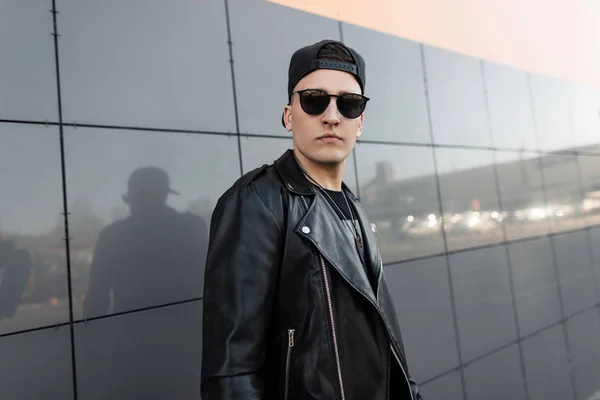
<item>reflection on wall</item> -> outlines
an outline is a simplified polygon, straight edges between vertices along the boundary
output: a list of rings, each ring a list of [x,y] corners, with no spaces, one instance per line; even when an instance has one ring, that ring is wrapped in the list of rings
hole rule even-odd
[[[369,216],[378,226],[379,240],[388,251],[388,261],[397,261],[403,258],[409,258],[406,251],[394,255],[389,246],[393,244],[407,248],[410,255],[431,254],[432,240],[437,241],[442,225],[448,237],[455,241],[462,240],[471,248],[478,237],[496,237],[501,242],[504,228],[518,233],[518,237],[530,237],[548,234],[548,221],[553,221],[558,231],[570,230],[589,224],[600,224],[600,164],[587,159],[585,173],[586,181],[581,192],[577,174],[580,156],[547,154],[526,157],[521,153],[510,153],[510,162],[497,162],[496,167],[500,185],[496,188],[491,152],[479,150],[464,150],[461,154],[489,153],[490,164],[464,168],[458,167],[451,172],[440,173],[444,214],[440,215],[433,174],[404,178],[396,178],[394,168],[399,165],[397,160],[384,160],[376,162],[374,178],[367,182],[361,182],[361,197]],[[579,151],[598,151],[598,145],[590,145],[585,147],[572,149]],[[497,200],[499,193],[502,200],[502,210]],[[542,175],[546,189],[545,193],[542,184]]]
[[[73,313],[76,320],[136,309],[169,304],[201,297],[203,288],[204,255],[211,213],[219,196],[239,175],[239,159],[235,138],[224,135],[189,134],[108,129],[65,128],[67,148],[66,162],[70,169],[67,178],[69,202],[69,228],[71,256],[71,278],[74,304]]]
[[[211,200],[201,197],[189,202],[186,210],[178,211],[168,204],[168,197],[180,195],[170,187],[168,171],[152,166],[142,166],[131,173],[125,193],[112,210],[112,221],[106,221],[97,215],[90,199],[85,196],[76,197],[70,206],[69,228],[73,235],[70,239],[70,255],[74,316],[87,318],[197,298],[202,296],[204,266],[208,240],[208,223],[214,205]],[[45,232],[35,233],[21,233],[15,225],[3,231],[0,223],[0,333],[60,323],[68,321],[68,295],[64,219],[59,215],[54,226]]]
[[[370,182],[361,182],[361,200],[370,219],[377,225],[378,237],[385,262],[434,253],[436,247],[439,252],[443,251],[440,240],[441,225],[436,217],[439,209],[435,185],[435,178],[434,174],[413,178],[396,179],[394,175],[394,162],[384,160],[376,163],[375,170],[375,176]]]
[[[0,124],[0,334],[68,322],[68,296],[64,233],[64,219],[62,213],[62,192],[58,128],[51,126],[34,126],[22,124]]]
[[[22,296],[28,285],[31,267],[31,259],[29,253],[25,250],[17,250],[13,242],[5,239],[2,233],[0,233],[0,319],[13,317],[22,299]]]
[[[61,242],[64,235],[64,228],[62,224],[57,224],[56,228],[48,232],[36,234],[24,234],[8,230],[0,232],[0,290],[0,332],[7,332],[68,321],[68,296],[65,249]]]
[[[553,154],[523,157],[521,153],[509,153],[513,161],[496,163],[504,209],[495,208],[497,194],[493,178],[493,164],[462,168],[463,163],[450,172],[441,173],[439,178],[443,183],[444,214],[440,215],[434,174],[397,178],[397,160],[379,160],[373,165],[374,177],[368,181],[361,181],[361,198],[369,216],[378,225],[379,239],[386,263],[443,251],[439,243],[442,226],[447,236],[470,245],[479,237],[502,238],[503,229],[518,231],[521,238],[547,234],[547,221],[559,222],[559,230],[575,229],[583,224],[600,224],[600,165],[593,156],[585,157],[585,180],[581,194],[575,171],[582,156]],[[168,198],[178,195],[170,192],[168,172],[155,167],[144,167],[133,172],[129,179],[128,191],[119,204],[116,200],[111,210],[112,220],[105,220],[97,215],[89,198],[79,195],[70,205],[71,264],[75,316],[90,317],[200,297],[208,227],[213,201],[203,196],[191,201],[183,212],[168,205]],[[66,265],[63,218],[58,216],[54,227],[45,233],[23,234],[5,232],[3,240],[19,251],[28,253],[27,280],[21,296],[22,321],[40,319],[38,323],[54,324],[66,313],[67,303]],[[0,282],[24,278],[12,275],[16,269],[3,268]],[[599,152],[599,144],[571,149],[583,152]],[[544,193],[539,177],[543,171],[548,205],[544,201]],[[20,313],[15,307],[10,316]]]
[[[207,224],[204,218],[188,212],[181,213],[166,204],[168,195],[179,195],[170,186],[167,171],[151,166],[136,169],[129,178],[127,194],[122,197],[129,208],[130,215],[107,226],[100,232],[95,243],[87,289],[83,304],[84,317],[88,318],[108,313],[112,307],[112,312],[120,312],[200,297],[203,284],[203,270],[208,240]],[[75,296],[83,296],[82,292],[76,291]]]

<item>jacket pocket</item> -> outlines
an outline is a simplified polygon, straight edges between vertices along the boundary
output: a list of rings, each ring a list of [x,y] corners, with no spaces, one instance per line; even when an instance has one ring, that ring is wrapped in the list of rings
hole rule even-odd
[[[285,377],[284,396],[284,400],[288,400],[290,381],[290,375],[291,361],[293,348],[295,344],[295,329],[288,329],[287,346],[287,350],[285,366]]]

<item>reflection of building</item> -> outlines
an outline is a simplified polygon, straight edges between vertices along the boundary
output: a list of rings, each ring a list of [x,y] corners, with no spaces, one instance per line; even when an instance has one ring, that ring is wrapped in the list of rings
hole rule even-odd
[[[447,231],[464,232],[480,229],[489,229],[502,223],[517,223],[521,221],[535,221],[554,218],[577,218],[600,208],[600,165],[594,157],[578,156],[568,153],[576,151],[585,153],[599,150],[598,144],[584,147],[571,149],[562,154],[547,154],[534,157],[524,158],[521,153],[515,153],[515,161],[501,162],[485,165],[438,174],[442,198],[443,218],[440,214],[438,203],[435,175],[428,175],[398,180],[394,179],[393,162],[381,162],[377,164],[375,177],[361,187],[361,196],[369,214],[383,230],[394,236],[399,235],[406,238],[421,236],[428,233],[437,233],[443,221]],[[579,183],[580,178],[582,182],[581,190]]]

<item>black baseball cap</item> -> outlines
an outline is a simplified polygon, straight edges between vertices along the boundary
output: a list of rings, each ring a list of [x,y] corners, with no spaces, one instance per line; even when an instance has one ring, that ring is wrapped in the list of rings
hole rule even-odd
[[[361,88],[362,94],[364,94],[366,82],[366,68],[364,59],[358,52],[339,41],[326,39],[313,44],[301,48],[294,52],[291,58],[288,71],[288,102],[294,88],[303,77],[318,69],[330,69],[343,71],[352,74],[357,80]],[[336,60],[320,59],[317,56],[320,50],[326,45],[333,43],[337,44],[348,50],[354,60],[354,63],[345,62]],[[282,124],[285,126],[283,119],[282,114]]]
[[[318,69],[331,69],[343,71],[353,74],[356,78],[364,95],[364,89],[366,81],[365,66],[364,58],[353,49],[347,46],[343,42],[332,40],[323,40],[314,44],[298,49],[291,57],[288,73],[288,95],[289,97],[297,83],[305,76]],[[354,63],[322,59],[318,59],[317,55],[324,45],[335,43],[347,49],[354,60]]]

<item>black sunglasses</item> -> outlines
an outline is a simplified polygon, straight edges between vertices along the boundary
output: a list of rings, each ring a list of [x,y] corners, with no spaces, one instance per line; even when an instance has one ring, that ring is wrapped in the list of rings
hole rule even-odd
[[[363,95],[351,93],[346,93],[339,95],[333,95],[319,89],[307,89],[294,92],[291,94],[298,93],[301,107],[305,113],[313,116],[321,114],[328,108],[331,97],[335,97],[337,107],[341,115],[349,119],[354,119],[360,116],[364,111],[367,103],[370,99]]]

